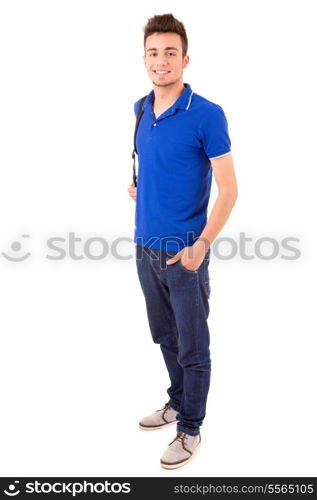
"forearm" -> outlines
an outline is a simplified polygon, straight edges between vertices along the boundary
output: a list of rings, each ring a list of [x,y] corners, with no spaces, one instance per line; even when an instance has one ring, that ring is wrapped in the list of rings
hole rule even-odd
[[[223,188],[219,193],[211,212],[207,223],[198,240],[200,242],[204,242],[207,250],[218,234],[224,226],[229,217],[237,198],[237,190],[235,189]]]

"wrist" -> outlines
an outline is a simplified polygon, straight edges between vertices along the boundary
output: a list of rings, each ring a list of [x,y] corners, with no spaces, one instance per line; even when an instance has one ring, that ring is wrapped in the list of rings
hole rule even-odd
[[[199,237],[195,242],[194,244],[196,248],[198,248],[206,254],[209,248],[211,243],[210,242],[207,238],[203,237]]]

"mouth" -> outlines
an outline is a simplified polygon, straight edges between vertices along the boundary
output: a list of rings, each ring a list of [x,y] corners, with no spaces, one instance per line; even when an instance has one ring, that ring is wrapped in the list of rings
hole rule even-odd
[[[161,76],[167,75],[167,74],[171,72],[167,70],[154,70],[154,74],[155,73]]]

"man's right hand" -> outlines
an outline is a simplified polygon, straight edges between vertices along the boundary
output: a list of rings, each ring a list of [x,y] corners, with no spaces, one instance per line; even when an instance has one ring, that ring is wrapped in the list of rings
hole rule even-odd
[[[136,201],[136,193],[137,189],[134,184],[133,182],[129,187],[128,190],[128,192],[131,198],[135,201]]]

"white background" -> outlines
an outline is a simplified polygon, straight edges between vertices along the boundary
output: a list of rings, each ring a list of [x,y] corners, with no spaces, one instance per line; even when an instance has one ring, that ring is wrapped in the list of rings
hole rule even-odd
[[[15,257],[31,252],[29,259],[15,263],[0,254],[1,298],[1,446],[1,476],[316,476],[316,229],[314,199],[316,192],[316,131],[315,24],[312,1],[155,1],[123,2],[54,0],[50,1],[2,1],[0,5],[1,89],[1,112],[0,251]],[[138,419],[164,405],[169,383],[159,348],[150,338],[144,301],[135,268],[133,243],[121,244],[120,251],[133,257],[122,261],[110,256],[95,261],[84,256],[84,243],[91,237],[101,237],[111,244],[117,237],[133,238],[135,205],[126,192],[132,176],[131,154],[134,123],[133,103],[152,89],[143,64],[143,27],[150,16],[171,12],[186,25],[191,61],[183,76],[195,92],[222,106],[228,120],[240,196],[228,222],[219,236],[238,240],[242,231],[249,237],[248,254],[254,255],[254,242],[262,237],[274,237],[280,245],[283,237],[299,237],[300,259],[283,260],[283,248],[275,259],[212,258],[210,266],[211,287],[210,314],[212,377],[205,422],[202,428],[202,446],[195,460],[176,472],[160,469],[159,458],[174,435],[174,428],[148,433],[138,430]],[[66,257],[62,260],[48,260],[47,238],[65,237]],[[67,242],[71,231],[80,239],[75,251],[85,258],[76,260],[69,256]],[[13,241],[23,244],[19,253],[10,248]],[[89,250],[97,256],[102,248],[96,243]],[[209,210],[218,192],[214,183]]]

